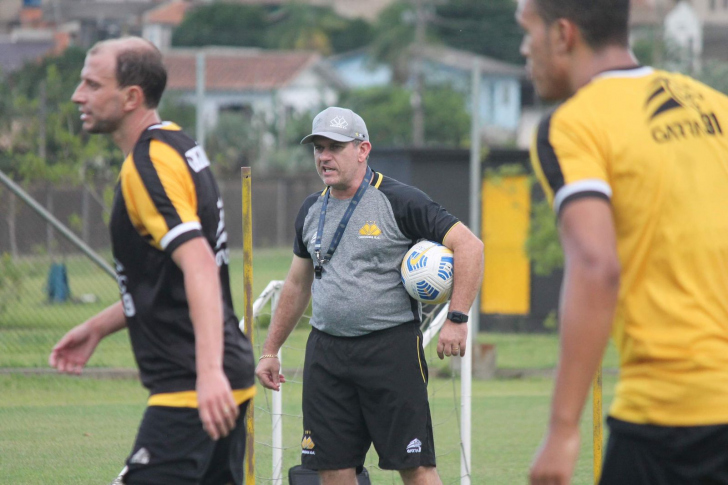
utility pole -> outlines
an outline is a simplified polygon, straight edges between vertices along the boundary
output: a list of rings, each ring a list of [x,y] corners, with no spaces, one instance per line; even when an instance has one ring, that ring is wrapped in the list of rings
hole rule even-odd
[[[423,101],[424,91],[423,52],[426,39],[426,34],[427,16],[424,6],[424,0],[414,0],[415,8],[415,28],[414,51],[413,69],[414,77],[414,88],[411,97],[411,103],[413,111],[413,137],[412,142],[414,147],[419,148],[424,146],[424,105]]]

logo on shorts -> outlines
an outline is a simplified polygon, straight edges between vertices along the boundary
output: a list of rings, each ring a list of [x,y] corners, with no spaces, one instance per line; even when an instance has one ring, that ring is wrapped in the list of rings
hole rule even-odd
[[[407,453],[421,453],[422,444],[420,440],[416,438],[410,442],[407,446]]]
[[[304,434],[301,444],[302,450],[302,454],[315,455],[314,449],[315,445],[311,437],[311,432],[307,430]]]
[[[140,448],[131,458],[129,461],[130,464],[140,464],[145,465],[149,463],[150,459],[150,454],[146,448]]]

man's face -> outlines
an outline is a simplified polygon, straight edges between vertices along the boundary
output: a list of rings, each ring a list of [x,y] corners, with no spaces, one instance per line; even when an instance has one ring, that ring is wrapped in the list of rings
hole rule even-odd
[[[519,0],[516,19],[525,32],[520,48],[520,52],[527,60],[527,71],[534,84],[539,97],[546,100],[561,100],[570,96],[568,73],[564,61],[557,56],[553,37],[555,25],[547,25],[539,14],[534,0]]]
[[[107,48],[87,56],[81,74],[81,80],[72,96],[71,100],[79,106],[83,129],[90,133],[111,133],[117,130],[121,123],[124,113],[122,105],[124,89],[119,87],[115,76],[116,58],[114,52]]]
[[[314,154],[317,171],[324,184],[338,190],[345,190],[351,187],[357,177],[359,171],[363,166],[360,162],[362,158],[363,145],[369,142],[362,142],[358,144],[353,141],[349,142],[340,142],[316,135],[313,140]]]

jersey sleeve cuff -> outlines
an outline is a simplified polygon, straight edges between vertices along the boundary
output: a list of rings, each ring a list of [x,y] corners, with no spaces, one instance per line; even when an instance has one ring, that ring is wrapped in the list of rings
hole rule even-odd
[[[169,253],[173,252],[178,247],[183,243],[193,238],[202,236],[202,228],[199,222],[194,221],[180,224],[171,229],[168,233],[163,236],[160,242],[160,247]]]
[[[588,197],[593,197],[602,198],[608,201],[611,199],[612,193],[611,187],[604,181],[600,179],[586,179],[563,186],[555,195],[553,204],[554,210],[558,215],[568,203],[581,198]]]
[[[308,259],[312,259],[312,258],[311,254],[307,251],[300,251],[294,248],[293,252],[294,254],[295,255],[301,258]]]

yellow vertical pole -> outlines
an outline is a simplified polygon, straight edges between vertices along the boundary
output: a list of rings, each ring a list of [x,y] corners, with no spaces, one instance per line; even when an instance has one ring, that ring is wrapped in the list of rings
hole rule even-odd
[[[603,434],[602,425],[603,420],[602,409],[602,367],[600,364],[593,381],[593,463],[594,483],[598,484],[601,475],[602,463]]]
[[[244,331],[252,346],[254,342],[253,321],[253,304],[252,285],[253,281],[252,234],[252,216],[251,167],[241,167],[242,187],[242,210],[243,250],[244,310]],[[246,447],[245,480],[246,485],[255,485],[254,420],[254,411],[253,398],[247,407],[246,420]]]

